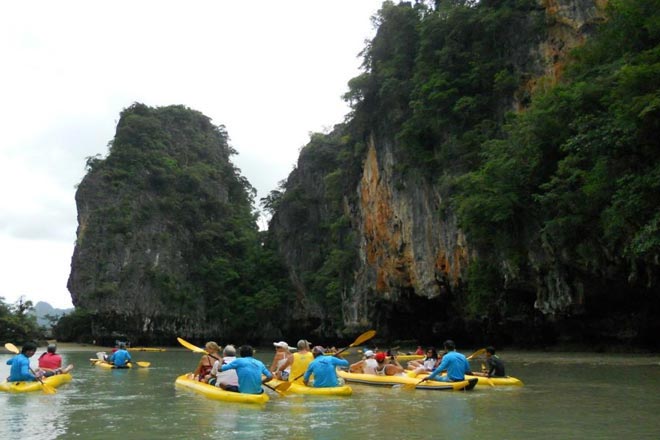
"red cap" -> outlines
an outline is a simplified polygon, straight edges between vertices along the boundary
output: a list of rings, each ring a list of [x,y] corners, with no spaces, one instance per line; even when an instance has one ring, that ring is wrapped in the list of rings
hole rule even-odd
[[[379,362],[383,362],[386,358],[386,354],[383,352],[379,352],[375,355],[375,359]]]

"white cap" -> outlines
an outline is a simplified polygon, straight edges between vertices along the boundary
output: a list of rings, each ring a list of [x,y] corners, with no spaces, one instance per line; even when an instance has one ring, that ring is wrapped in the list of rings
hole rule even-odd
[[[276,347],[286,348],[288,351],[289,347],[287,343],[283,341],[279,341],[272,344]]]
[[[367,357],[372,357],[374,356],[374,352],[371,350],[367,350],[364,352],[364,356]]]

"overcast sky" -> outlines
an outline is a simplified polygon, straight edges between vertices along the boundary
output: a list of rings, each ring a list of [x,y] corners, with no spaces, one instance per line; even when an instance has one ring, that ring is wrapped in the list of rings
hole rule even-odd
[[[230,143],[240,153],[232,159],[258,192],[257,200],[275,188],[294,167],[300,148],[308,142],[310,132],[324,131],[342,120],[349,109],[340,97],[347,91],[347,81],[360,73],[359,53],[375,32],[371,20],[383,0],[310,0],[116,1],[25,1],[2,2],[0,6],[0,255],[0,297],[12,305],[21,295],[35,303],[43,300],[58,308],[72,307],[67,285],[77,225],[74,189],[83,177],[86,156],[106,155],[121,110],[138,101],[150,106],[181,104],[201,112],[229,131]]]

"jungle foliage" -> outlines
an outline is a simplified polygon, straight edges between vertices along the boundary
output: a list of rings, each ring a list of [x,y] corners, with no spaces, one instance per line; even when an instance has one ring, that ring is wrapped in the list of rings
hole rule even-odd
[[[7,304],[2,296],[0,299],[0,340],[20,345],[28,341],[35,341],[43,338],[44,334],[37,324],[36,315],[30,313],[33,309],[33,305],[31,301],[21,298],[14,304]]]

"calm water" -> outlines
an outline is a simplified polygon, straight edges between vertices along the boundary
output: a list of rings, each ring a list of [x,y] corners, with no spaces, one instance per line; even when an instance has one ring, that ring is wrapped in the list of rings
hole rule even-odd
[[[294,395],[283,398],[274,393],[270,402],[262,407],[213,401],[173,385],[177,376],[194,368],[199,356],[188,351],[174,349],[161,353],[132,353],[134,359],[153,362],[150,369],[106,370],[89,366],[88,358],[95,356],[91,347],[89,352],[61,352],[66,363],[75,363],[74,380],[60,387],[56,395],[46,395],[40,392],[12,395],[0,392],[0,439],[115,439],[119,438],[202,439],[208,438],[275,439],[375,439],[394,438],[417,439],[468,439],[489,438],[512,439],[660,439],[660,356],[501,352],[509,373],[526,382],[521,388],[476,388],[473,392],[409,391],[354,385],[352,398],[327,398]],[[9,355],[0,355],[0,377],[7,377]],[[273,358],[270,349],[262,349],[263,360],[268,362]]]

